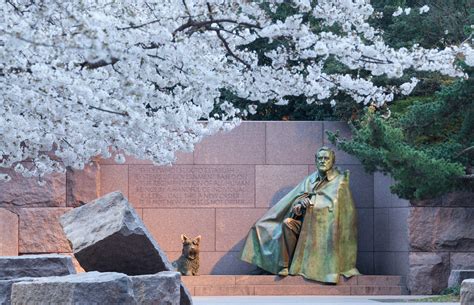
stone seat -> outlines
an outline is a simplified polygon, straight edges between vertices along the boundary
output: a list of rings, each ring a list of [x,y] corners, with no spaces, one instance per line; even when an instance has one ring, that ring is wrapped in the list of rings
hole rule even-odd
[[[299,276],[293,276],[283,277],[272,275],[202,275],[200,276],[183,276],[182,280],[193,296],[216,296],[273,295],[403,295],[407,294],[404,282],[402,276],[380,276],[366,275],[356,276],[349,279],[342,278],[337,285],[323,284],[319,282],[306,280]]]

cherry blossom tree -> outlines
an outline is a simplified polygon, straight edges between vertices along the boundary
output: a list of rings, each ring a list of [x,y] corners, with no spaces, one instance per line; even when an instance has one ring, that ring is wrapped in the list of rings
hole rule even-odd
[[[311,102],[330,98],[341,92],[348,94],[357,102],[382,104],[392,101],[395,94],[408,95],[417,83],[417,78],[400,86],[380,87],[371,82],[373,76],[401,77],[407,69],[434,71],[454,77],[466,77],[455,61],[462,60],[474,66],[474,54],[471,40],[443,49],[426,49],[419,47],[394,49],[385,44],[379,31],[368,24],[368,20],[376,15],[368,0],[292,0],[292,5],[298,10],[283,21],[271,17],[282,1],[162,0],[111,1],[95,0],[58,1],[54,0],[5,0],[0,7],[0,167],[12,168],[26,176],[41,176],[56,171],[64,171],[66,165],[80,170],[95,156],[109,157],[115,152],[117,163],[125,160],[121,152],[161,164],[173,163],[176,151],[190,151],[204,137],[223,129],[233,128],[248,111],[253,112],[258,104],[274,101],[278,104],[286,104],[286,97],[303,95]],[[346,74],[325,72],[323,68],[327,59],[335,59],[357,73]],[[241,111],[222,98],[224,90],[249,101],[247,110]],[[256,41],[267,44],[266,63],[249,46]],[[31,160],[34,166],[25,168],[20,161]],[[275,40],[284,37],[287,44],[271,44]],[[220,114],[210,115],[217,104],[221,108]]]

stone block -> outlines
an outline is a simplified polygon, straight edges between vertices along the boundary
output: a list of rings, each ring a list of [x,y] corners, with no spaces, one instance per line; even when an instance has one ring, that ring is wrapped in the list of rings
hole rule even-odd
[[[357,285],[359,286],[376,287],[390,287],[399,286],[403,285],[402,278],[401,276],[380,275],[374,276],[366,275],[362,275],[364,276],[358,276],[357,279]]]
[[[170,167],[161,167],[142,165],[130,165],[130,200],[136,208],[187,207],[194,208],[213,207],[255,207],[255,167],[250,165],[178,165]]]
[[[71,257],[65,255],[49,254],[45,254],[43,255],[34,255],[12,256],[0,257],[0,279],[7,279],[27,277],[39,277],[56,276],[76,274]]]
[[[183,152],[179,151],[177,152],[176,153],[176,161],[172,163],[174,164],[193,164],[193,152]],[[130,155],[124,154],[125,158],[125,162],[121,164],[124,165],[153,165],[153,162],[149,160],[142,160]],[[119,165],[115,160],[115,155],[117,154],[113,154],[111,158],[106,159],[100,158],[98,158],[98,162],[102,165],[102,164],[107,165]]]
[[[386,208],[378,208],[374,210],[374,251],[389,251],[390,247],[390,232],[391,234],[389,223],[389,215],[390,209]]]
[[[114,304],[136,304],[134,297],[133,288],[130,280],[126,275],[117,273],[109,273],[89,272],[75,275],[71,275],[59,277],[46,277],[27,282],[18,282],[13,284],[11,298],[12,304]]]
[[[7,173],[12,179],[8,182],[3,182],[0,186],[0,207],[30,207],[34,206],[39,207],[64,207],[66,204],[66,183],[65,174],[57,173],[45,176],[44,179],[45,184],[41,186],[38,182],[38,178],[34,177],[30,178],[26,178],[11,169],[4,169],[0,169],[0,173]],[[32,166],[28,163],[24,163],[25,167]]]
[[[374,209],[365,209],[359,208],[357,210],[358,240],[358,251],[366,252],[370,252],[374,250]]]
[[[65,213],[71,210],[70,208],[25,208],[20,209],[19,236],[19,253],[57,253],[70,252],[72,251],[59,222],[59,218]]]
[[[379,208],[409,207],[410,203],[408,200],[402,199],[397,196],[390,191],[390,186],[394,184],[394,180],[388,175],[386,175],[380,172],[376,172],[373,174],[374,180],[374,207]]]
[[[287,122],[282,121],[278,122],[266,122],[266,164],[277,165],[304,164],[314,164],[316,151],[322,146],[322,122]]]
[[[176,272],[166,271],[148,275],[131,276],[130,278],[132,282],[133,288],[134,299],[137,304],[151,305],[156,304],[183,304],[180,300],[180,274]],[[190,298],[188,295],[188,305]]]
[[[375,286],[352,286],[350,287],[351,291],[351,295],[359,295],[363,296],[372,295],[399,295],[403,294],[402,291],[402,287],[398,286],[391,287]]]
[[[409,236],[410,246],[412,250],[423,251],[448,251],[474,251],[474,208],[451,208],[417,207],[411,209],[409,220]]]
[[[310,285],[314,287],[324,286],[326,285],[315,281],[309,280],[301,276],[291,276],[283,277],[275,275],[261,275],[257,276],[253,275],[242,275],[240,276],[236,276],[235,279],[236,285],[273,285],[281,287],[282,286],[293,286]],[[361,276],[354,276],[347,279],[341,276],[337,285],[340,286],[346,286],[357,285],[357,279]]]
[[[339,164],[360,164],[360,161],[356,157],[349,154],[341,150],[339,150],[328,140],[327,131],[334,132],[339,131],[339,135],[343,137],[348,139],[352,137],[351,131],[347,123],[338,121],[324,121],[324,129],[323,133],[324,141],[324,145],[334,149],[336,153],[336,162]]]
[[[390,251],[409,251],[408,232],[408,219],[410,212],[410,208],[393,208],[389,210],[389,217],[390,239]]]
[[[343,171],[346,170],[350,170],[350,187],[356,207],[359,208],[373,208],[374,204],[374,186],[373,175],[366,173],[361,165],[342,165],[338,167]]]
[[[474,279],[467,279],[462,282],[461,287],[460,296],[461,294],[461,305],[470,305],[474,304]]]
[[[461,285],[462,282],[466,279],[474,279],[474,270],[451,270],[451,272],[448,281],[448,287],[453,287]]]
[[[100,196],[103,196],[107,194],[112,192],[119,191],[127,197],[129,196],[129,179],[128,172],[129,174],[129,169],[128,165],[101,165],[100,170]]]
[[[290,191],[308,175],[308,169],[306,165],[256,165],[256,207],[270,207],[275,204]]]
[[[185,234],[189,237],[194,237],[198,235],[202,236],[200,247],[201,251],[215,251],[215,219],[216,217],[214,209],[191,209],[183,208],[181,209],[144,209],[144,216],[143,221],[160,246],[165,251],[177,251],[181,252],[182,248],[181,234]]]
[[[217,251],[239,251],[242,249],[244,241],[251,227],[257,220],[263,216],[267,209],[241,209],[233,208],[231,209],[216,209],[216,241],[215,243]]]
[[[360,273],[363,274],[374,274],[374,252],[358,252],[357,255],[357,261],[356,266]]]
[[[18,255],[18,216],[14,213],[0,207],[0,256],[13,256]]]
[[[409,257],[409,252],[374,252],[374,273],[380,275],[395,275],[406,276],[408,275]]]
[[[68,168],[66,175],[66,189],[67,207],[77,207],[93,200],[99,197],[100,185],[100,170],[98,162],[92,162],[85,166],[84,170],[77,170]]]
[[[23,282],[32,280],[32,278],[27,277],[29,278],[17,278],[5,280],[0,280],[0,304],[5,305],[11,305],[11,292],[13,284],[17,282]]]
[[[450,263],[451,269],[474,269],[474,252],[459,253],[451,252],[450,255]]]
[[[202,275],[198,276],[182,276],[181,278],[183,282],[187,287],[200,286],[232,286],[236,285],[236,276],[232,275]]]
[[[421,252],[411,252],[409,256],[409,270],[407,286],[411,294],[436,294],[442,291],[447,285],[449,274],[449,253]]]
[[[286,286],[264,285],[255,286],[255,295],[283,295],[281,296],[290,295],[346,295],[350,295],[351,287],[349,286],[328,285],[326,286],[316,286],[316,287],[308,285],[298,286]]]
[[[205,138],[195,146],[194,159],[194,164],[265,164],[265,123],[261,122],[252,122],[246,121],[229,132],[222,132],[212,136]]]
[[[255,266],[247,263],[240,260],[240,252],[200,252],[200,262],[199,275],[227,275],[231,274],[236,275],[249,274],[257,269]],[[171,252],[166,252],[168,256],[171,261],[176,260],[182,253],[173,251]]]
[[[443,206],[448,207],[459,207],[474,208],[474,192],[462,191],[457,191],[459,192],[454,192],[446,194],[447,195],[442,196],[442,202]]]
[[[67,237],[73,248],[75,257],[86,271],[99,271],[104,272],[111,271],[120,272],[130,275],[152,274],[162,271],[169,271],[173,269],[166,256],[152,237],[124,196],[119,192],[114,192],[73,210],[61,217],[61,224]]]
[[[197,296],[236,296],[255,295],[255,286],[194,286],[194,295]]]
[[[410,208],[380,208],[374,209],[375,233],[375,251],[409,251],[408,238],[408,217],[410,212]]]

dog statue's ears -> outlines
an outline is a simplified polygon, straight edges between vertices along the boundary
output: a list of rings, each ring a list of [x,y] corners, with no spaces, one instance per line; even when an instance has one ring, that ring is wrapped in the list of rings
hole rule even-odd
[[[183,242],[184,242],[189,239],[185,234],[181,234],[181,238]]]
[[[200,243],[201,239],[201,235],[199,235],[193,239],[196,240],[198,244]]]

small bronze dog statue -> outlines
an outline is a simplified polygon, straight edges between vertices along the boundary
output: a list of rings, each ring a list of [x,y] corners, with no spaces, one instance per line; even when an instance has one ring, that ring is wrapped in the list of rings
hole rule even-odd
[[[187,275],[187,276],[191,275],[195,276],[198,275],[199,267],[199,246],[201,239],[200,235],[193,239],[189,238],[184,234],[182,234],[181,237],[183,245],[182,251],[182,255],[175,261],[172,264],[175,269],[183,275]]]

